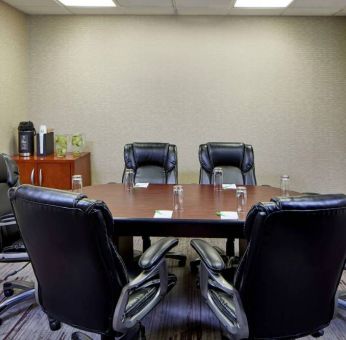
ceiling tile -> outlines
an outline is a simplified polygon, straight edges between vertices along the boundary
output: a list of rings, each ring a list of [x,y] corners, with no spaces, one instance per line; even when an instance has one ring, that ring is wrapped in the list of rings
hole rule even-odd
[[[173,7],[173,5],[172,0],[118,0],[116,1],[120,6],[125,7],[136,7],[140,8],[147,7]]]
[[[43,6],[26,6],[22,5],[19,10],[27,14],[34,15],[61,15],[72,14],[68,10],[63,7],[59,6],[54,7],[54,6],[45,7]]]
[[[113,8],[70,8],[71,13],[79,15],[172,15],[176,13],[173,7],[118,7]]]
[[[36,7],[40,6],[45,7],[61,7],[63,6],[59,3],[53,0],[2,0],[5,2],[9,4],[14,7],[18,8],[27,7]]]
[[[289,8],[285,9],[282,15],[289,16],[325,16],[334,15],[338,10],[334,8],[335,9],[323,8]]]
[[[291,8],[336,8],[340,9],[346,7],[346,0],[296,0],[288,7]]]
[[[280,14],[284,11],[283,10],[282,8],[268,9],[261,9],[243,8],[232,8],[229,10],[229,14],[232,15],[247,15],[252,16],[254,15],[259,16],[263,16],[282,15]]]
[[[227,15],[229,11],[229,9],[225,7],[226,8],[217,7],[219,8],[210,8],[202,7],[204,8],[190,7],[178,7],[177,10],[178,15]]]
[[[184,7],[184,8],[188,7],[201,8],[230,8],[231,4],[231,0],[175,0],[176,7],[179,9],[180,7]]]

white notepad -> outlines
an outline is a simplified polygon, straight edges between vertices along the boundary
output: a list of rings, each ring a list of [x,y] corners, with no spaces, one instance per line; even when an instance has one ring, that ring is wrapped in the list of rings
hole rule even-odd
[[[236,189],[236,185],[234,184],[222,184],[222,189],[225,189],[223,190],[228,189]]]
[[[134,188],[147,188],[149,185],[149,183],[136,183],[134,186]]]
[[[154,218],[164,218],[168,219],[172,218],[173,211],[171,210],[155,210]]]
[[[221,219],[226,219],[235,220],[239,218],[238,215],[238,213],[234,211],[220,211],[219,214]]]

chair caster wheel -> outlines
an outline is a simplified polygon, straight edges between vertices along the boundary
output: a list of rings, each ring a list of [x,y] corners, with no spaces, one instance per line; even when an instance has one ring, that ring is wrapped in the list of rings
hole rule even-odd
[[[50,319],[49,322],[49,326],[52,331],[56,331],[60,329],[61,328],[61,324],[60,321],[54,319]]]
[[[324,330],[320,330],[316,332],[312,334],[311,333],[312,337],[316,337],[314,338],[320,337],[324,335]]]
[[[190,269],[191,273],[195,273],[194,274],[198,273],[198,265],[191,263],[190,264]]]
[[[178,263],[179,268],[180,267],[184,267],[186,264],[186,259],[182,260],[181,259]]]
[[[4,295],[5,297],[9,297],[13,295],[14,293],[13,287],[11,282],[5,282],[3,285],[3,289]]]
[[[14,292],[13,288],[7,288],[9,289],[4,289],[4,295],[5,297],[9,297],[13,295],[14,293]]]

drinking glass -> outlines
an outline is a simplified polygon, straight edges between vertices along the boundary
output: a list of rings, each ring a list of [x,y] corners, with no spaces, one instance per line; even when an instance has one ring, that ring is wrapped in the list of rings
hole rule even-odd
[[[55,136],[55,145],[56,153],[57,157],[65,157],[67,152],[68,138],[68,136],[63,134],[59,134]]]
[[[215,167],[213,171],[213,177],[214,189],[218,191],[220,191],[222,190],[223,178],[223,169],[219,167]]]
[[[134,170],[132,169],[126,169],[125,174],[125,181],[124,181],[126,189],[129,191],[133,189],[134,185]]]
[[[282,196],[289,196],[289,185],[290,179],[288,175],[282,175],[280,179],[280,184],[281,192]]]
[[[246,187],[242,186],[240,186],[236,188],[237,207],[237,209],[238,212],[243,212],[245,208],[247,200],[247,191]]]
[[[82,193],[83,185],[83,180],[82,175],[73,175],[72,178],[72,191],[78,193]]]
[[[77,134],[73,134],[71,138],[71,142],[73,155],[74,156],[76,157],[80,155],[83,149],[85,143],[85,139],[84,135],[80,133],[75,133]]]
[[[183,210],[183,186],[181,185],[174,185],[173,188],[173,210],[175,211],[179,211]]]

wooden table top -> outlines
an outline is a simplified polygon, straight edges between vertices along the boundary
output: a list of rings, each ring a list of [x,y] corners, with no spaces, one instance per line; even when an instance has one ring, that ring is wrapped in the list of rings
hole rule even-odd
[[[269,201],[273,197],[281,195],[280,189],[268,186],[247,186],[247,203],[244,212],[239,214],[239,220],[223,220],[215,213],[219,211],[236,211],[236,201],[235,190],[229,189],[215,192],[213,185],[183,184],[184,194],[184,209],[180,212],[174,212],[172,219],[153,219],[155,210],[173,210],[173,185],[150,184],[147,188],[135,188],[128,192],[123,184],[102,184],[83,188],[83,192],[90,198],[103,200],[108,206],[118,227],[117,234],[122,235],[141,235],[162,236],[166,235],[183,236],[210,236],[212,232],[217,238],[225,234],[226,230],[220,225],[237,227],[239,231],[243,227],[247,213],[252,206],[258,202]],[[160,228],[154,226],[159,223]],[[216,226],[217,230],[212,228]]]

